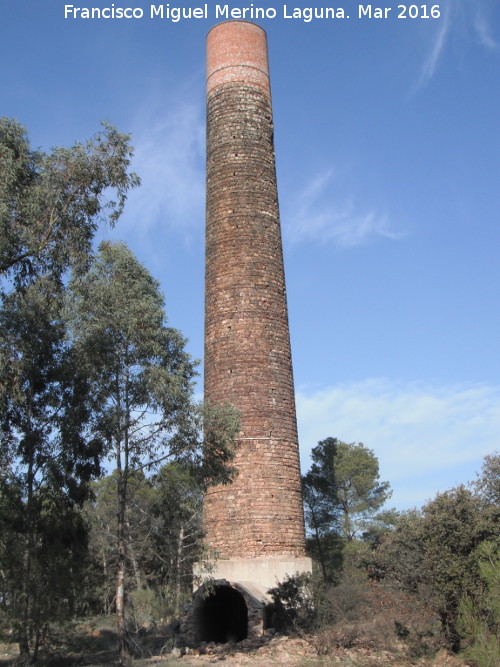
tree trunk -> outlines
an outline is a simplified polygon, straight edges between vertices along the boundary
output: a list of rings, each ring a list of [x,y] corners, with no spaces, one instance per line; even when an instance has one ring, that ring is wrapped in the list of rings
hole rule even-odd
[[[118,566],[116,592],[116,611],[119,661],[118,664],[121,667],[128,667],[132,664],[129,651],[125,613],[125,586],[126,564],[126,544],[124,532],[125,527],[123,518],[124,514],[124,504],[123,492],[121,489],[118,518]],[[119,485],[120,490],[123,486],[120,480]]]
[[[109,597],[108,574],[107,567],[107,563],[104,546],[101,551],[103,564],[103,571],[105,584],[103,594],[103,606],[104,614],[106,615],[110,612]]]
[[[132,543],[130,540],[130,525],[127,521],[127,532],[129,537],[128,550],[128,555],[134,572],[134,576],[136,583],[136,587],[139,591],[142,587],[142,579],[137,559],[135,555],[135,551]]]
[[[125,598],[124,593],[125,571],[125,560],[120,552],[119,559],[117,582],[116,599],[117,633],[118,633],[118,646],[119,660],[118,665],[121,667],[128,667],[131,663],[128,646],[126,625],[125,612]]]
[[[116,589],[116,614],[118,641],[119,667],[128,667],[132,664],[128,644],[125,611],[125,584],[127,551],[125,529],[125,517],[127,493],[127,489],[126,468],[124,475],[121,466],[121,462],[119,452],[119,444],[117,444],[117,466],[118,488],[118,526],[117,535],[118,557],[118,565]]]
[[[318,532],[317,527],[315,530],[315,538],[317,543],[318,551],[318,556],[320,561],[320,565],[323,577],[325,584],[328,580],[328,576],[327,573],[325,560],[323,552],[322,543],[321,539]]]
[[[184,539],[184,527],[185,526],[181,525],[178,537],[177,550],[176,574],[175,595],[175,615],[178,616],[180,612],[181,600],[181,574],[182,554]]]
[[[23,628],[18,634],[17,640],[18,642],[20,657],[25,664],[29,663],[30,654],[29,641],[28,635],[27,628]]]
[[[119,377],[117,374],[117,430],[115,446],[117,470],[118,492],[118,530],[117,534],[118,554],[118,567],[116,597],[116,604],[119,662],[118,667],[128,667],[132,666],[132,661],[128,638],[125,611],[125,584],[127,555],[126,514],[128,499],[129,451],[129,433],[130,413],[128,397],[128,390],[125,391],[124,406],[121,401],[119,389],[120,383]],[[126,385],[128,387],[128,375]],[[122,454],[123,456],[123,468],[122,465]]]
[[[319,528],[315,513],[314,508],[309,505],[311,514],[312,521],[314,529],[314,533],[317,546],[319,560],[322,573],[324,581],[327,582],[328,578],[326,567],[325,557],[324,557],[322,541],[319,532]]]
[[[442,629],[445,639],[446,646],[451,652],[458,653],[460,649],[460,637],[457,631],[456,624],[456,620],[457,616],[456,612],[446,610],[440,612],[440,617]]]
[[[23,556],[23,573],[22,592],[22,618],[18,641],[20,654],[24,661],[28,664],[28,659],[30,655],[30,644],[29,640],[30,636],[31,617],[30,610],[30,575],[31,577],[30,567],[31,537],[27,534],[26,539],[25,550]]]
[[[32,592],[31,588],[34,582],[31,581],[32,575],[32,561],[34,546],[34,531],[33,506],[34,500],[33,496],[34,492],[34,449],[31,434],[31,408],[30,406],[28,423],[27,438],[28,448],[27,452],[28,464],[28,468],[26,478],[26,520],[24,525],[25,537],[22,570],[22,619],[18,642],[20,654],[23,659],[28,665],[30,654],[30,637],[32,629],[33,617],[32,619],[33,605]]]
[[[36,663],[38,657],[42,636],[41,630],[38,626],[36,632],[35,637],[35,641],[33,649],[32,664]]]

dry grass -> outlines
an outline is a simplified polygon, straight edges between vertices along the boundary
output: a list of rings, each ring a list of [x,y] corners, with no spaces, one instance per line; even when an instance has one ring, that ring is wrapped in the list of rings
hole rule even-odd
[[[225,651],[210,651],[203,655],[188,655],[178,658],[170,654],[166,628],[143,630],[134,635],[137,651],[134,667],[150,667],[155,664],[164,667],[203,666],[221,663],[226,667],[329,667],[335,665],[350,667],[402,667],[411,665],[443,667],[465,665],[463,661],[437,652],[439,648],[437,618],[424,606],[398,591],[385,586],[365,584],[354,587],[352,581],[331,590],[324,602],[330,621],[316,632],[293,637],[275,636],[263,645],[242,647],[238,644]],[[116,634],[114,630],[114,618],[99,618],[79,623],[69,623],[64,627],[55,628],[46,636],[39,664],[43,667],[100,667],[114,665],[116,657]],[[0,645],[0,667],[15,666],[18,648],[3,638],[4,643]]]

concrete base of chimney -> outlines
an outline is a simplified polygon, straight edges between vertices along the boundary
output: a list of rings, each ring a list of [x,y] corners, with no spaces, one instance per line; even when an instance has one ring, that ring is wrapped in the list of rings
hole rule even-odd
[[[202,583],[210,579],[221,580],[242,584],[248,587],[250,582],[262,590],[266,591],[291,576],[299,574],[312,572],[312,562],[310,558],[306,557],[295,558],[291,557],[287,558],[262,558],[247,558],[222,559],[210,561],[202,565],[197,563],[194,567],[195,583],[195,589]]]

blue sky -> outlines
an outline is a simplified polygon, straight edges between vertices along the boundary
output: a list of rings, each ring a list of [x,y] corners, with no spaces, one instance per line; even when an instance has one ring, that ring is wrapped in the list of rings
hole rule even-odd
[[[393,8],[388,19],[357,19],[357,2],[338,0],[350,19],[282,19],[283,4],[254,2],[254,7],[275,7],[276,19],[258,21],[268,32],[274,114],[277,165],[302,459],[306,470],[310,448],[327,435],[364,443],[378,454],[382,476],[395,489],[391,504],[401,508],[419,506],[438,492],[474,478],[484,455],[500,449],[499,263],[500,231],[500,5],[497,0],[445,0],[439,3],[439,19],[398,19],[397,2],[380,2],[378,6]],[[189,337],[189,351],[199,359],[203,353],[204,199],[204,99],[205,35],[216,22],[214,2],[208,2],[209,18],[173,21],[147,18],[150,4],[143,0],[117,1],[113,5],[144,8],[141,20],[65,20],[63,0],[0,0],[1,115],[14,116],[28,128],[33,145],[44,149],[89,138],[105,119],[134,136],[135,168],[144,185],[129,198],[126,212],[115,230],[101,229],[99,238],[124,239],[161,282],[171,323]],[[320,6],[292,1],[287,8]],[[113,4],[96,0],[84,6],[103,7]],[[248,7],[251,3],[234,2],[229,7]]]

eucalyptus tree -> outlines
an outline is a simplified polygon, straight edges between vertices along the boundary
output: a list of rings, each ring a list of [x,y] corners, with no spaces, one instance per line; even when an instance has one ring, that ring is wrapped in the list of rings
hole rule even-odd
[[[115,223],[120,215],[129,189],[139,184],[137,176],[129,172],[132,151],[128,136],[107,125],[87,142],[45,152],[32,149],[25,128],[13,119],[0,118],[0,407],[0,580],[2,604],[13,626],[22,654],[35,659],[43,626],[59,614],[67,614],[75,593],[76,576],[85,546],[85,532],[77,508],[87,496],[89,479],[99,471],[100,442],[86,428],[91,413],[87,379],[77,369],[62,314],[65,278],[69,269],[82,272],[91,260],[93,235],[101,222]]]
[[[129,170],[132,153],[129,136],[118,132],[114,127],[107,125],[91,139],[68,148],[59,147],[47,152],[32,149],[24,127],[12,119],[0,117],[0,277],[4,287],[26,285],[41,275],[49,275],[58,280],[69,266],[80,269],[85,267],[91,254],[93,236],[100,222],[107,221],[113,225],[121,214],[128,190],[138,185],[139,178]]]
[[[193,564],[204,559],[202,512],[203,486],[194,466],[184,462],[170,461],[165,465],[161,466],[156,474],[147,477],[142,470],[134,471],[129,476],[127,509],[125,518],[127,539],[128,566],[130,574],[127,578],[127,598],[131,604],[129,613],[137,614],[140,605],[149,607],[149,613],[154,614],[154,609],[162,609],[161,615],[179,614],[183,603],[191,594],[193,582]],[[116,471],[93,484],[95,496],[87,505],[87,515],[90,527],[89,548],[96,566],[95,586],[90,590],[89,601],[97,611],[102,609],[106,614],[111,609],[115,598],[114,587],[117,562],[116,541],[116,511],[117,477]]]
[[[100,407],[94,413],[92,426],[96,434],[106,442],[106,450],[113,460],[116,468],[117,492],[117,529],[116,533],[117,565],[116,606],[120,661],[122,665],[130,663],[125,610],[125,587],[128,558],[128,540],[126,518],[129,496],[128,489],[131,475],[142,469],[150,470],[170,457],[194,461],[205,456],[208,477],[212,461],[214,477],[223,481],[231,475],[231,466],[224,466],[220,473],[217,468],[217,462],[230,462],[237,425],[236,421],[230,413],[212,422],[216,428],[207,428],[202,442],[200,438],[200,416],[192,402],[193,379],[195,375],[195,365],[185,350],[185,340],[179,331],[167,326],[163,298],[157,282],[124,244],[106,242],[101,245],[92,265],[86,274],[74,278],[71,283],[69,304],[73,335],[80,362],[92,384],[94,396]]]
[[[117,536],[117,487],[118,483],[117,470],[93,483],[93,496],[85,506],[85,513],[89,528],[89,550],[92,556],[92,563],[94,567],[94,585],[89,588],[89,603],[97,613],[109,614],[114,606],[118,557],[116,546]],[[149,586],[149,566],[147,556],[149,549],[151,526],[151,506],[153,502],[153,491],[151,483],[142,470],[130,472],[127,488],[128,500],[125,518],[128,558],[130,574],[127,591]]]
[[[71,347],[67,344],[65,323],[62,314],[62,294],[59,286],[46,276],[5,297],[0,314],[0,399],[2,407],[0,415],[0,522],[2,526],[0,542],[0,563],[2,600],[23,657],[36,660],[43,629],[49,621],[71,612],[76,594],[78,574],[85,550],[85,532],[78,509],[87,496],[91,478],[98,473],[102,441],[88,433],[87,424],[91,412],[87,380],[78,372]]]

